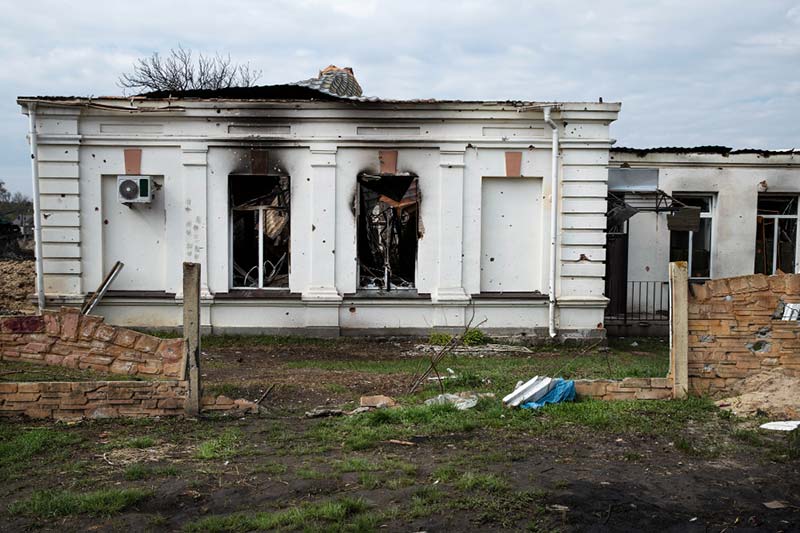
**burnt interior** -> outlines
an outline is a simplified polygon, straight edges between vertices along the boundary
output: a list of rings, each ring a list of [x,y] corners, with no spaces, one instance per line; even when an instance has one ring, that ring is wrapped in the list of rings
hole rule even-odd
[[[786,273],[795,273],[795,261],[797,230],[798,198],[794,196],[787,196],[759,194],[757,209],[757,220],[754,273],[770,275],[779,271]]]
[[[290,260],[290,176],[268,175],[229,175],[229,204],[231,208],[232,252],[232,277],[233,287],[256,288],[288,287]]]
[[[397,174],[377,174],[361,173],[358,177],[358,244],[359,288],[385,290],[414,288],[419,232],[419,205],[420,201],[417,176],[411,173]]]

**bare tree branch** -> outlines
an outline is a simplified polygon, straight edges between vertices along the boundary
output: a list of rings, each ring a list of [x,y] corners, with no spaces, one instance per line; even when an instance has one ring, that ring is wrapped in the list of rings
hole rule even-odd
[[[200,89],[222,89],[232,87],[253,87],[261,76],[262,71],[251,68],[249,63],[235,64],[229,55],[225,56],[218,54],[211,56],[197,55],[197,61],[193,57],[193,52],[179,45],[177,49],[171,49],[165,58],[156,51],[151,56],[138,59],[134,64],[131,72],[122,74],[118,80],[118,85],[124,89],[133,89],[139,91],[180,91]]]

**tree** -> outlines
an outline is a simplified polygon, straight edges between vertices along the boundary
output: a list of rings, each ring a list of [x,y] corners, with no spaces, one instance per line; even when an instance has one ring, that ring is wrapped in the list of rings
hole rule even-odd
[[[32,214],[32,200],[20,192],[11,193],[6,187],[4,181],[0,180],[0,223],[13,221],[18,215],[27,215]]]
[[[118,84],[122,89],[133,89],[139,91],[180,91],[200,89],[209,89],[213,90],[234,87],[253,87],[263,72],[251,68],[249,63],[239,64],[233,63],[230,57],[217,54],[209,57],[199,53],[195,61],[192,51],[180,46],[176,49],[171,49],[165,58],[156,51],[151,56],[138,59],[133,66],[132,72],[123,74],[119,77]]]

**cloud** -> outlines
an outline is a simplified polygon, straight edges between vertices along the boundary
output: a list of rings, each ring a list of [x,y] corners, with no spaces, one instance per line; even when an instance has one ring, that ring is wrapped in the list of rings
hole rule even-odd
[[[13,190],[29,190],[26,123],[14,101],[21,94],[99,95],[120,92],[115,79],[139,57],[181,45],[205,53],[222,52],[263,71],[262,83],[276,83],[307,78],[329,63],[353,67],[366,94],[391,98],[430,98],[558,100],[590,100],[623,101],[623,111],[611,131],[620,144],[638,146],[712,144],[774,148],[790,147],[800,139],[800,3],[787,1],[732,4],[723,0],[692,2],[688,0],[617,0],[601,4],[587,0],[564,2],[533,0],[435,2],[415,0],[275,0],[268,2],[242,0],[175,2],[143,0],[131,5],[91,0],[67,4],[54,0],[26,2],[0,0],[0,65],[0,179],[9,181]]]

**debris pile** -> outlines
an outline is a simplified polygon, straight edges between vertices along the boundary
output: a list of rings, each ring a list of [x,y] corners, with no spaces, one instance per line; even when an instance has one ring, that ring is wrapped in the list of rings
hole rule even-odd
[[[458,392],[460,393],[444,393],[425,401],[425,405],[441,405],[452,404],[458,410],[466,410],[476,406],[478,402],[481,398],[493,398],[495,394],[491,393]]]
[[[770,371],[764,372],[747,377],[734,387],[735,396],[723,399],[717,402],[718,406],[732,412],[738,416],[750,416],[758,414],[765,414],[771,417],[785,419],[797,419],[800,415],[800,376],[793,375],[785,368],[776,368]]]
[[[0,260],[0,314],[24,314],[34,312],[35,308],[28,300],[29,295],[35,293],[35,262],[30,260]]]

